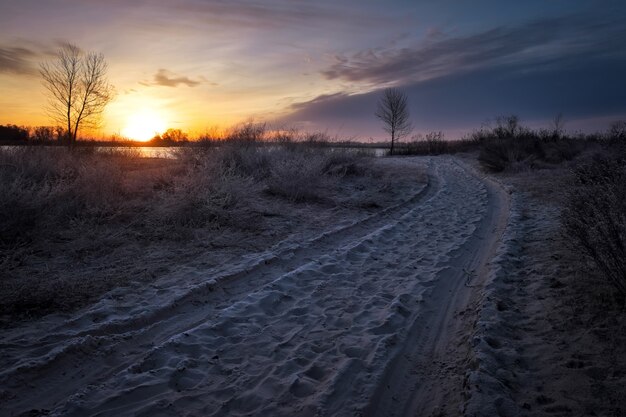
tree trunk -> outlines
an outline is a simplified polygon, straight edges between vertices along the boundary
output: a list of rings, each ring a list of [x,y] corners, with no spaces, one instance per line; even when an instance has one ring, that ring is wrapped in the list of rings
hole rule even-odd
[[[73,135],[71,127],[71,124],[68,116],[68,129],[65,135],[66,136],[67,144],[67,145],[70,150],[73,149]]]

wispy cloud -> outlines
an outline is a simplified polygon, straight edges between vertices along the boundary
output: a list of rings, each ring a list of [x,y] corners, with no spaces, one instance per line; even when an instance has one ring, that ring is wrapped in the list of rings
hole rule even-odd
[[[283,28],[287,26],[316,25],[322,22],[335,22],[347,25],[378,24],[389,21],[385,16],[371,16],[350,5],[343,6],[337,3],[311,2],[287,0],[273,0],[269,1],[247,0],[214,1],[196,0],[185,0],[176,3],[175,8],[177,13],[186,12],[201,20],[219,25],[264,28]],[[163,5],[170,7],[170,2],[164,2]]]
[[[0,46],[0,73],[10,73],[20,75],[33,75],[37,73],[37,69],[33,62],[34,59],[37,58],[38,54],[32,50],[22,47],[4,47]]]
[[[590,20],[580,16],[566,16],[557,18],[537,20],[515,27],[498,27],[461,37],[450,37],[439,34],[411,47],[398,48],[394,47],[370,49],[347,55],[335,55],[335,63],[321,72],[325,78],[380,85],[393,84],[422,81],[464,71],[506,64],[522,64],[547,62],[576,55],[584,55],[588,58],[602,55],[623,54],[622,46],[626,41],[626,30],[624,26],[602,20]]]
[[[311,100],[302,102],[297,102],[290,105],[289,108],[290,110],[295,111],[306,109],[312,106],[321,105],[348,97],[348,93],[340,92],[339,93],[319,95]]]
[[[180,85],[185,85],[189,87],[195,87],[199,85],[204,82],[204,79],[199,79],[195,80],[190,78],[186,76],[179,76],[174,73],[165,69],[159,69],[154,76],[152,81],[148,82],[141,82],[139,83],[145,86],[155,86],[176,87]]]

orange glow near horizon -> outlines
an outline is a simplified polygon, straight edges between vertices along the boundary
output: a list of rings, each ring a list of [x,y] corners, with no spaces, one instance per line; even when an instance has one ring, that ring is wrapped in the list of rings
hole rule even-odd
[[[162,116],[151,110],[143,110],[139,112],[131,114],[128,118],[125,126],[122,131],[122,135],[127,138],[138,141],[146,142],[154,137],[163,133],[167,127],[167,123]]]

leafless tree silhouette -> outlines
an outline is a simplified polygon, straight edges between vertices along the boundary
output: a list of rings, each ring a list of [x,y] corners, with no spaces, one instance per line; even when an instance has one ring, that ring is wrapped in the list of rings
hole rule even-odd
[[[54,120],[67,128],[66,132],[68,144],[70,148],[75,144],[78,132],[80,128],[97,126],[105,107],[112,99],[114,95],[114,90],[107,78],[107,71],[108,67],[103,54],[92,52],[85,53],[75,45],[67,43],[58,50],[55,57],[52,61],[41,63],[40,68],[40,73],[43,78],[43,84],[48,91],[49,99],[48,113]]]
[[[552,135],[554,139],[560,139],[563,135],[565,131],[565,121],[562,113],[560,113],[556,115],[552,121]]]
[[[383,95],[379,100],[377,110],[375,114],[384,124],[383,129],[391,135],[391,143],[390,154],[393,155],[395,141],[411,133],[413,126],[411,122],[408,107],[408,97],[404,92],[396,88],[389,88],[384,90]]]

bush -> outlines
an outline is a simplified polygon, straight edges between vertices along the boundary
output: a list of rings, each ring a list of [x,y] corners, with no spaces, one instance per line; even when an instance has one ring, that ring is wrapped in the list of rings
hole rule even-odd
[[[482,167],[491,172],[501,172],[514,165],[526,167],[534,167],[536,159],[545,159],[545,152],[542,146],[541,141],[534,137],[500,138],[495,137],[483,140],[481,144],[478,160]]]
[[[224,144],[215,154],[218,163],[242,176],[251,177],[260,180],[266,178],[270,175],[271,167],[270,154],[272,153],[272,149],[264,145],[260,144],[255,145],[250,142],[231,141]]]
[[[495,122],[495,126],[492,131],[493,135],[498,138],[502,139],[507,138],[515,138],[528,131],[520,125],[520,121],[518,116],[514,115],[509,115],[507,116],[497,116]]]
[[[234,142],[239,142],[240,145],[247,144],[255,144],[264,141],[267,137],[266,133],[267,129],[266,124],[264,123],[247,122],[234,127],[230,132],[228,132],[226,140]]]
[[[514,138],[488,138],[481,141],[478,161],[484,169],[491,172],[501,172],[513,168],[520,169],[533,168],[547,164],[559,164],[565,161],[570,161],[575,158],[588,146],[588,142],[583,139],[573,139],[567,138],[545,141],[540,137],[531,133],[527,135]]]
[[[157,225],[163,225],[179,227],[209,227],[218,228],[225,225],[234,225],[235,220],[242,220],[236,225],[243,225],[242,230],[246,228],[243,221],[246,216],[244,201],[252,194],[253,188],[251,181],[237,174],[234,170],[223,167],[213,159],[205,159],[200,163],[190,167],[185,171],[169,178],[169,183],[159,192],[154,196],[158,203],[154,205],[154,209],[149,215],[149,221]]]
[[[281,151],[273,155],[266,191],[271,195],[279,196],[295,202],[313,202],[321,200],[321,195],[323,190],[324,178],[324,169],[326,162],[324,156],[314,155],[308,155],[304,152],[290,152]]]
[[[412,141],[403,145],[401,144],[398,145],[398,154],[409,155],[438,155],[448,153],[450,149],[449,143],[445,140],[442,132],[431,132],[423,136],[420,134],[413,136]]]
[[[562,123],[559,118],[555,119],[555,127],[552,131],[545,130],[533,131],[520,125],[519,120],[516,116],[498,117],[496,125],[493,129],[483,129],[473,133],[472,138],[481,147],[478,158],[479,162],[484,169],[491,172],[500,172],[510,169],[518,170],[538,167],[547,164],[559,164],[573,159],[583,151],[590,141],[589,137],[575,138],[563,136]]]
[[[97,158],[94,153],[84,154],[80,152],[70,153],[63,149],[44,149],[37,147],[21,147],[17,149],[4,150],[0,152],[0,224],[0,244],[9,245],[35,238],[34,234],[40,235],[50,228],[67,227],[68,222],[77,218],[98,221],[117,214],[124,203],[125,190],[120,168],[117,163]]]
[[[62,148],[20,147],[13,149],[0,149],[0,246],[6,248],[44,238],[54,238],[77,222],[94,225],[107,224],[121,226],[127,222],[159,224],[181,227],[217,227],[232,223],[235,218],[245,218],[256,193],[264,189],[267,193],[295,202],[311,202],[324,201],[332,177],[364,174],[367,168],[353,152],[313,147],[302,144],[288,146],[247,142],[246,146],[239,146],[240,141],[224,142],[219,148],[185,147],[179,149],[178,156],[182,163],[169,164],[170,168],[155,173],[155,177],[131,181],[128,174],[146,161],[136,149],[107,150],[99,151],[93,147],[78,147],[72,153]]]
[[[609,141],[619,141],[621,142],[626,141],[626,121],[616,121],[611,124],[608,131],[607,135]]]
[[[249,127],[245,131],[255,130],[245,139],[241,139],[243,134],[238,136],[236,140],[225,140],[220,147],[207,150],[202,148],[190,148],[181,150],[177,155],[185,161],[192,161],[195,167],[205,171],[211,166],[219,172],[226,172],[235,177],[253,181],[260,185],[268,194],[284,198],[294,202],[311,202],[324,200],[323,195],[330,176],[363,175],[367,169],[360,162],[360,154],[347,150],[339,150],[323,147],[311,146],[309,142],[294,142],[290,140],[281,140],[270,143],[256,142],[255,136],[260,132]]]
[[[622,297],[626,296],[626,153],[622,149],[621,156],[609,159],[597,158],[592,162],[575,170],[576,184],[569,196],[562,217],[564,229],[574,246],[582,251],[594,263]]]

